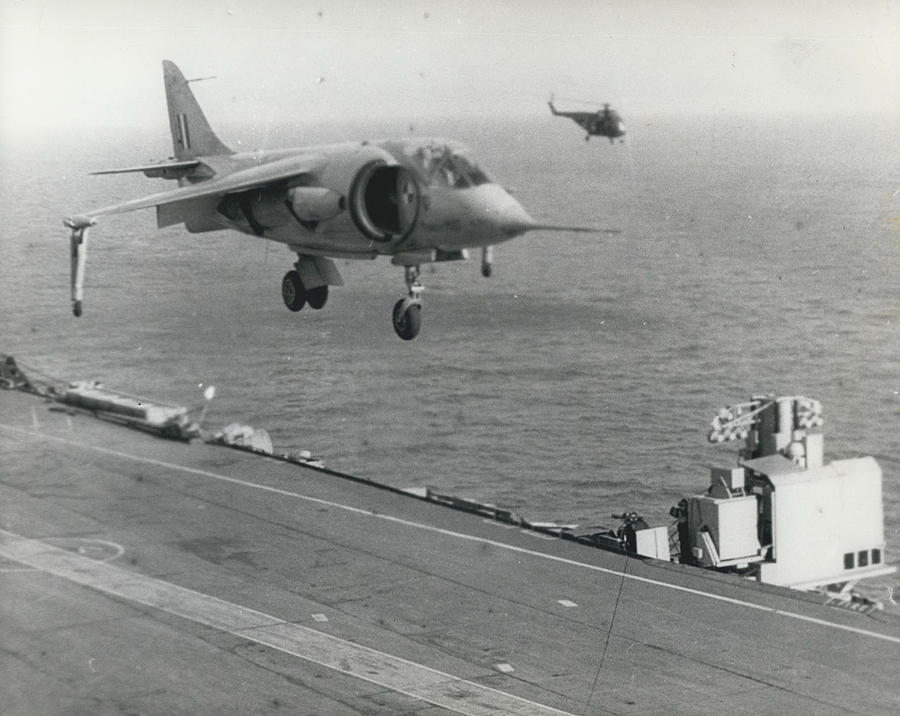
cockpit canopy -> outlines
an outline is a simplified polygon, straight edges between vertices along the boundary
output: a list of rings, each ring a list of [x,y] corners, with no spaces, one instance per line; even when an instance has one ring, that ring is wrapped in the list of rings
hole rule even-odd
[[[415,171],[418,179],[426,186],[463,189],[495,182],[472,156],[469,150],[462,144],[440,140],[427,140],[411,140],[403,143],[398,159]]]

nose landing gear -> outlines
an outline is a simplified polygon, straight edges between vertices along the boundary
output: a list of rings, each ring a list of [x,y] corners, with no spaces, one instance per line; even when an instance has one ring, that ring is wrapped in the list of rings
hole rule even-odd
[[[489,246],[483,247],[482,253],[481,272],[483,277],[487,278],[492,275],[493,247]]]
[[[405,267],[405,279],[408,290],[408,296],[398,301],[395,305],[393,311],[393,325],[396,333],[402,340],[412,340],[418,335],[421,321],[421,307],[422,303],[421,296],[424,287],[419,280],[419,265]]]

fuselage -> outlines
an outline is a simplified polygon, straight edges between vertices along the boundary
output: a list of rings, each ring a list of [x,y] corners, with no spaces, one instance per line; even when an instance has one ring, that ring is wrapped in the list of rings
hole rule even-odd
[[[590,117],[588,129],[592,135],[605,136],[611,138],[619,138],[625,135],[625,125],[618,113],[613,110],[601,111]]]
[[[613,110],[603,110],[593,113],[570,113],[565,116],[568,116],[581,126],[592,136],[603,136],[611,138],[619,138],[625,135],[625,125],[618,113]]]
[[[531,229],[536,223],[519,203],[490,177],[463,144],[453,141],[425,138],[405,139],[323,145],[292,149],[202,157],[202,164],[217,176],[291,157],[321,157],[324,169],[316,179],[316,189],[331,191],[336,199],[334,215],[320,221],[304,221],[291,209],[289,196],[306,182],[302,176],[281,186],[260,188],[225,202],[208,202],[200,219],[185,222],[189,231],[232,229],[286,244],[299,253],[344,258],[373,258],[377,256],[431,250],[452,251],[493,245],[513,238]],[[389,180],[398,184],[378,187],[379,181],[372,180],[373,190],[359,188],[360,178],[373,166],[403,167]],[[375,224],[397,225],[381,234],[367,231],[370,213]],[[181,181],[183,185],[192,183],[189,177]]]

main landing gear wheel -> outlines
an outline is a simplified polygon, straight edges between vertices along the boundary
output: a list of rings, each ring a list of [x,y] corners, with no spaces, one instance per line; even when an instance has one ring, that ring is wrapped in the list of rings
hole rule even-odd
[[[309,306],[314,309],[320,309],[324,307],[328,298],[328,285],[324,285],[306,290],[306,300]]]
[[[282,295],[285,305],[292,311],[296,312],[301,310],[304,306],[307,300],[307,292],[297,271],[291,270],[285,274],[282,284]],[[321,306],[312,306],[316,308],[322,307]],[[321,304],[324,305],[324,299]]]
[[[408,299],[400,299],[395,305],[393,311],[393,322],[394,328],[398,336],[405,340],[413,340],[418,334],[420,329],[421,319],[421,306],[417,304],[409,304]]]

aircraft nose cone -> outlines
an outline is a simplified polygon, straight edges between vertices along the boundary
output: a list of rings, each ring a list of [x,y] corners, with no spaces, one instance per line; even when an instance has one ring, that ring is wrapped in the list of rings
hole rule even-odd
[[[470,217],[470,230],[468,234],[470,238],[480,237],[479,241],[491,244],[508,240],[524,233],[536,227],[537,223],[513,197],[502,187],[492,182],[466,191],[464,195],[464,202],[459,209]]]
[[[535,227],[537,223],[518,202],[510,196],[510,200],[499,213],[499,219],[498,223],[501,231],[504,235],[510,238],[520,235]]]

